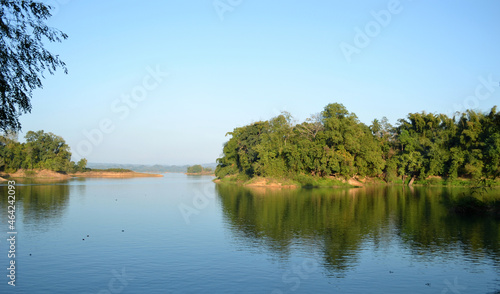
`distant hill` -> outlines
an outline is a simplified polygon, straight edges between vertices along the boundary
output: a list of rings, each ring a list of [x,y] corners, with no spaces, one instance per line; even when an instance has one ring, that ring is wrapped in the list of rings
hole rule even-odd
[[[87,167],[95,169],[121,168],[125,169],[129,169],[136,172],[146,172],[163,173],[167,172],[178,173],[186,173],[189,165],[184,165],[180,166],[176,165],[151,165],[129,164],[124,164],[102,163],[87,163]],[[214,169],[218,165],[215,163],[210,163],[206,164],[200,164],[206,168],[208,167]]]

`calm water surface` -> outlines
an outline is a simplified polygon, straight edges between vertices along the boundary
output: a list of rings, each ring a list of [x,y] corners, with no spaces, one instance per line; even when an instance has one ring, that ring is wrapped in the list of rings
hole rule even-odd
[[[499,220],[488,218],[462,218],[448,214],[447,205],[464,191],[459,189],[386,187],[343,190],[249,190],[241,187],[215,185],[210,177],[186,176],[182,174],[166,174],[164,178],[106,179],[81,179],[50,183],[16,183],[16,287],[7,285],[8,249],[7,186],[1,186],[0,224],[2,237],[0,241],[0,268],[4,268],[0,284],[0,293],[340,293],[500,293],[500,243]]]

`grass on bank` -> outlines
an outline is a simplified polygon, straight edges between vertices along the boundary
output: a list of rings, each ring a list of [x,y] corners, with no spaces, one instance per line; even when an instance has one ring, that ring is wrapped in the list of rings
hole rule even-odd
[[[259,177],[250,177],[244,174],[237,174],[223,177],[217,181],[221,183],[233,183],[243,185],[250,185],[260,184],[265,180],[268,186],[293,186],[305,188],[338,187],[349,187],[356,186],[356,182],[360,183],[364,186],[379,185],[408,185],[411,179],[409,176],[404,182],[400,177],[387,181],[378,177],[368,177],[359,179],[355,181],[350,180],[338,177],[322,177],[302,174],[289,176],[285,178]],[[446,178],[434,176],[424,179],[418,179],[413,182],[414,186],[456,187],[471,188],[475,185],[474,180],[467,178]],[[495,180],[489,180],[489,187],[500,187],[500,177]],[[353,185],[348,182],[352,181]]]
[[[276,187],[280,186],[308,188],[333,187],[351,187],[353,186],[347,183],[347,182],[340,179],[332,178],[327,178],[309,175],[297,175],[291,178],[287,178],[253,177],[251,178],[245,175],[238,174],[240,175],[227,176],[219,180],[220,183],[230,183],[248,186],[257,186],[255,185],[263,186]]]
[[[461,187],[467,187],[465,188],[471,187],[474,183],[474,179],[462,178],[453,179],[449,178],[431,177],[426,179],[420,180],[415,180],[413,184],[423,186],[438,186]],[[495,180],[491,180],[490,184],[492,187],[496,187],[500,186],[500,178]],[[402,184],[402,180],[398,182]]]

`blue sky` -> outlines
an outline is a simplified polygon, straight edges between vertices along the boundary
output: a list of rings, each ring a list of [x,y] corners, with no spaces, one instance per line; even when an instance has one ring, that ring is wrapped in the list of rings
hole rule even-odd
[[[66,62],[70,74],[45,75],[44,88],[34,91],[32,112],[21,117],[23,135],[30,130],[43,130],[63,137],[72,149],[74,161],[84,156],[91,162],[157,164],[190,164],[214,162],[221,154],[226,132],[259,120],[267,120],[286,110],[299,122],[322,110],[328,103],[341,102],[364,123],[386,116],[392,124],[412,112],[448,113],[469,108],[487,111],[500,100],[500,41],[498,37],[500,2],[496,1],[309,1],[217,0],[97,1],[53,0],[49,2],[56,8],[48,24],[68,34],[70,38],[62,43],[46,45]]]

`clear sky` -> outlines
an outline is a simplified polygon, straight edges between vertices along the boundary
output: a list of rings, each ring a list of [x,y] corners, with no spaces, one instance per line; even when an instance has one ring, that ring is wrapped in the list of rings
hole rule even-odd
[[[198,0],[98,1],[52,0],[55,10],[49,24],[69,34],[68,41],[46,45],[67,64],[69,75],[59,71],[52,76],[47,73],[43,88],[34,92],[32,113],[21,116],[22,138],[28,130],[43,130],[63,137],[72,149],[74,161],[86,156],[89,162],[155,164],[190,164],[214,162],[221,154],[226,133],[237,127],[276,116],[282,111],[289,111],[299,123],[322,110],[328,103],[341,102],[364,123],[369,125],[373,119],[385,116],[393,123],[413,112],[448,113],[469,108],[487,111],[500,100],[500,5],[500,1],[425,1],[421,0],[369,1]]]

